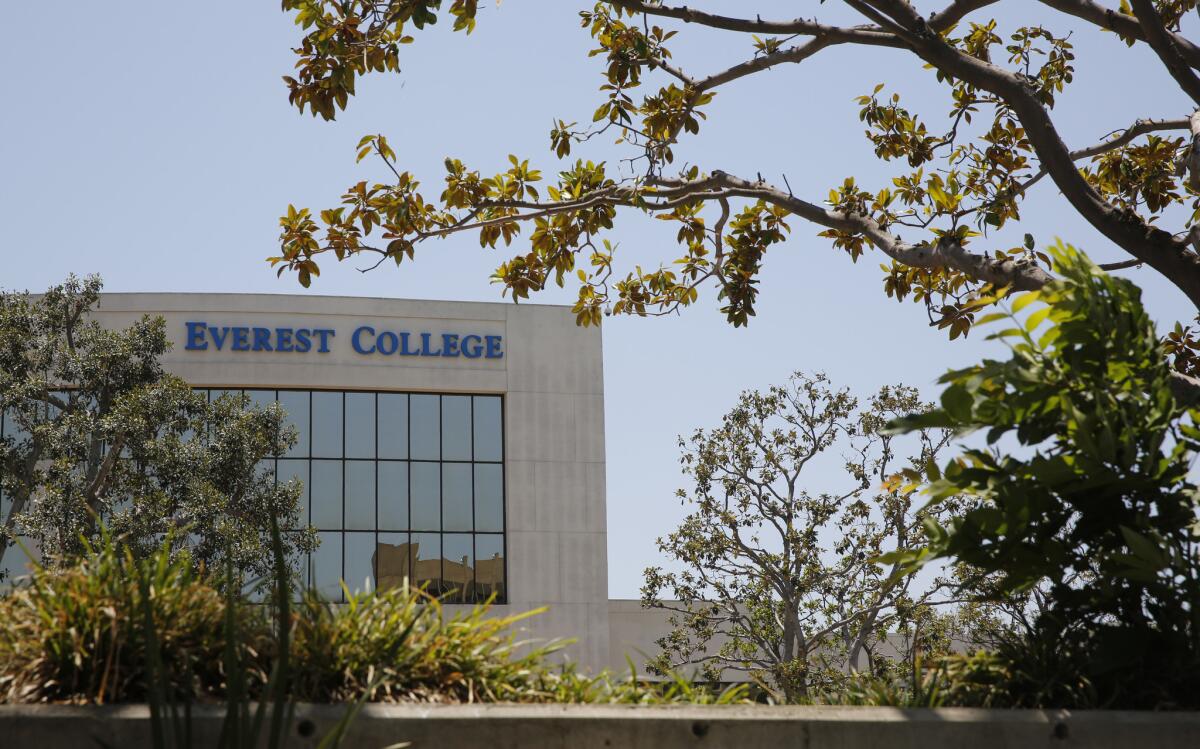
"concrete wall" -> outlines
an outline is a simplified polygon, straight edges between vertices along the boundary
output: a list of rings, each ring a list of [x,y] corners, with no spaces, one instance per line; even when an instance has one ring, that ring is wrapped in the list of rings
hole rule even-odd
[[[1087,712],[1014,710],[732,706],[728,707],[667,707],[528,705],[392,706],[366,705],[351,727],[343,746],[376,749],[407,741],[415,749],[501,749],[533,747],[556,749],[599,749],[606,746],[638,749],[792,747],[799,749],[1000,749],[1005,747],[1037,749],[1153,747],[1157,749],[1195,748],[1200,736],[1200,713]],[[151,746],[148,710],[144,707],[0,706],[0,733],[6,746],[57,749],[104,746],[138,749]],[[286,747],[315,747],[347,709],[343,706],[301,706],[286,729]],[[194,706],[192,746],[216,746],[222,714],[217,706]]]
[[[509,605],[499,609],[509,613],[547,605],[551,611],[529,621],[529,636],[580,639],[569,654],[586,667],[605,666],[609,655],[608,625],[602,351],[599,329],[577,327],[568,307],[503,303],[470,303],[314,296],[215,294],[112,294],[104,294],[94,318],[107,326],[125,326],[145,313],[164,317],[174,347],[164,359],[167,368],[197,386],[274,387],[492,393],[505,395],[506,511]],[[386,329],[503,336],[504,357],[494,359],[364,356],[353,351],[349,335],[361,324]],[[241,326],[336,329],[329,352],[288,353],[275,351],[187,350],[185,322],[202,321],[215,326]]]

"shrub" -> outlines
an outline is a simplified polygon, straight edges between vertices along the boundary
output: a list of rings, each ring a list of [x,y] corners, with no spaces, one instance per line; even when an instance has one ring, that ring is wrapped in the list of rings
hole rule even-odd
[[[142,701],[147,698],[147,644],[142,625],[145,610],[136,572],[149,582],[150,610],[173,692],[192,699],[220,693],[223,688],[222,657],[224,650],[223,623],[226,612],[224,596],[198,573],[187,555],[171,554],[167,547],[139,561],[126,549],[120,549],[105,535],[98,547],[87,546],[84,555],[71,567],[38,570],[31,580],[0,599],[0,702],[41,702],[104,703]],[[251,661],[259,659],[257,650],[268,630],[261,610],[244,607],[238,609],[244,647]]]
[[[989,661],[960,662],[958,677],[981,685],[975,700],[1017,706],[1155,708],[1200,707],[1200,542],[1197,532],[1198,490],[1189,473],[1200,448],[1199,413],[1176,399],[1166,352],[1132,282],[1106,275],[1076,249],[1061,245],[1051,250],[1060,280],[1017,298],[1008,317],[1012,325],[991,337],[1010,342],[1011,356],[945,375],[940,410],[904,420],[906,428],[940,426],[963,432],[986,429],[987,446],[969,450],[946,466],[930,487],[934,503],[965,495],[980,502],[947,528],[930,527],[931,548],[909,556],[914,564],[933,557],[949,557],[989,576],[1000,595],[1037,592],[1038,608],[1020,630],[1002,639]],[[998,448],[1001,438],[1017,443],[1020,449]],[[1042,304],[1022,318],[1016,314],[1036,302]]]
[[[181,702],[261,697],[268,688],[268,674],[279,671],[291,702],[551,702],[640,704],[746,702],[745,687],[717,691],[676,676],[660,684],[642,679],[631,669],[629,676],[582,674],[571,665],[555,661],[564,642],[537,645],[516,640],[514,626],[540,611],[497,617],[487,603],[449,615],[435,596],[408,586],[372,593],[347,594],[348,604],[334,606],[309,593],[290,615],[290,637],[272,636],[268,607],[246,603],[229,585],[223,591],[167,545],[139,560],[105,536],[103,543],[63,569],[38,569],[29,581],[0,599],[0,703],[62,702],[88,704],[157,701],[169,706]],[[290,641],[288,667],[279,669],[275,643]],[[285,699],[282,690],[272,701]]]

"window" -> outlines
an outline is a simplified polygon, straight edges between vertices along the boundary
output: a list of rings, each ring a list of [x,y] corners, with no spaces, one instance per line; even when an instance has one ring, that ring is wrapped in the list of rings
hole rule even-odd
[[[270,463],[278,481],[301,480],[304,485],[302,517],[317,530],[321,546],[309,556],[303,578],[329,600],[342,600],[341,580],[352,590],[397,587],[406,578],[451,602],[479,602],[494,594],[501,603],[506,597],[502,397],[498,396],[346,391],[244,390],[257,405],[278,401],[298,435],[296,446]],[[238,391],[210,390],[210,397]]]

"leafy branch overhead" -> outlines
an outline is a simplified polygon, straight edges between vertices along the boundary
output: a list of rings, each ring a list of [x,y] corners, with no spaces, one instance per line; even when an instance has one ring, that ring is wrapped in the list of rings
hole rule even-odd
[[[597,324],[603,314],[663,314],[697,302],[702,287],[713,286],[729,322],[743,326],[753,314],[765,255],[806,221],[854,262],[870,251],[880,251],[885,294],[926,305],[931,321],[955,338],[968,332],[980,308],[1014,290],[1036,290],[1050,281],[1049,260],[1028,235],[1021,247],[999,246],[989,235],[1022,220],[1023,203],[1040,188],[1061,193],[1073,210],[1130,257],[1112,267],[1146,266],[1161,274],[1200,308],[1200,256],[1193,245],[1200,208],[1200,119],[1191,110],[1154,112],[1132,122],[1105,123],[1111,133],[1094,143],[1068,146],[1055,124],[1054,108],[1075,76],[1074,34],[1113,32],[1129,46],[1147,46],[1162,62],[1162,79],[1144,85],[1173,86],[1200,104],[1200,48],[1181,34],[1180,21],[1197,0],[1137,0],[1109,8],[1091,0],[1040,0],[1075,28],[1028,25],[1005,29],[982,13],[991,6],[1025,9],[1029,0],[956,0],[920,11],[904,0],[846,0],[862,22],[842,27],[807,19],[768,19],[750,11],[731,17],[668,2],[606,0],[579,14],[603,63],[598,106],[587,123],[556,119],[547,145],[560,166],[545,174],[523,157],[509,156],[507,168],[492,175],[447,157],[440,188],[428,194],[399,161],[383,135],[366,136],[359,144],[359,159],[374,156],[388,179],[351,185],[337,207],[316,212],[291,206],[281,221],[280,253],[270,261],[308,285],[328,252],[340,261],[363,254],[400,264],[426,239],[471,231],[483,247],[521,245],[496,271],[493,279],[520,300],[554,283],[578,288],[575,310],[580,324]],[[720,88],[818,61],[823,50],[844,44],[881,48],[924,65],[945,91],[947,110],[925,114],[909,108],[902,93],[881,84],[856,99],[868,146],[877,158],[897,166],[889,184],[865,185],[851,176],[831,175],[828,195],[797,196],[787,183],[705,167],[676,165],[674,151],[682,138],[698,137]],[[347,106],[359,77],[400,68],[400,48],[446,11],[456,30],[471,33],[482,9],[479,0],[283,0],[302,32],[294,76],[285,78],[293,105],[329,120]],[[624,212],[646,214],[677,225],[678,257],[664,266],[621,259],[608,233]],[[704,60],[679,61],[669,48],[682,27],[726,35],[725,47],[745,46],[745,58],[730,67],[703,71]],[[614,136],[630,155],[615,166],[586,154],[599,134]]]

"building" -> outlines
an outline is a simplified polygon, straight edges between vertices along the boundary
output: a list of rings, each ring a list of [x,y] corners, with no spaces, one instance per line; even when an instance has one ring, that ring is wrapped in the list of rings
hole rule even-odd
[[[322,542],[306,570],[309,582],[336,600],[341,577],[352,587],[392,585],[406,576],[440,590],[455,589],[470,600],[497,593],[502,611],[514,612],[545,606],[550,610],[527,621],[529,637],[578,639],[569,654],[586,667],[624,666],[623,652],[612,652],[607,584],[603,372],[600,330],[577,327],[568,307],[283,295],[105,293],[93,317],[107,327],[125,326],[144,315],[163,316],[173,347],[163,360],[169,370],[213,394],[240,389],[257,402],[279,401],[301,434],[296,447],[273,466],[282,481],[297,475],[305,481],[305,509]]]

